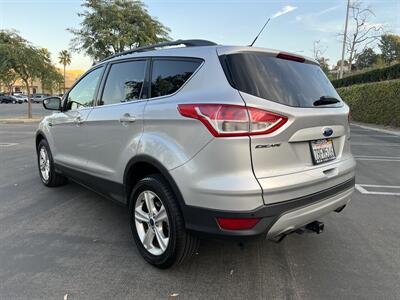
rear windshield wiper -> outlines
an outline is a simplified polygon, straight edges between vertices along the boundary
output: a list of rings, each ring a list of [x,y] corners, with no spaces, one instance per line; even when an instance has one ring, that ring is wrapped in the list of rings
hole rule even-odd
[[[340,100],[334,97],[328,96],[321,96],[318,100],[313,103],[314,106],[328,105],[331,104],[339,103],[340,101]]]

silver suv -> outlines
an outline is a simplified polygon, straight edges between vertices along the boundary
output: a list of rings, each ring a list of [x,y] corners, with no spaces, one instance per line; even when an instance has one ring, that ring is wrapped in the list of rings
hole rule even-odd
[[[131,228],[137,247],[146,261],[160,268],[166,268],[181,262],[195,251],[201,235],[233,237],[242,240],[249,237],[261,236],[268,239],[279,240],[292,232],[307,231],[321,232],[324,224],[316,220],[333,211],[341,211],[349,201],[354,188],[355,162],[350,151],[348,118],[349,108],[340,98],[319,66],[314,60],[280,51],[242,46],[223,46],[204,40],[181,40],[123,52],[100,62],[83,75],[62,99],[54,97],[45,99],[43,106],[56,111],[41,122],[36,135],[36,143],[40,178],[47,187],[61,186],[69,178],[126,205],[129,211]]]

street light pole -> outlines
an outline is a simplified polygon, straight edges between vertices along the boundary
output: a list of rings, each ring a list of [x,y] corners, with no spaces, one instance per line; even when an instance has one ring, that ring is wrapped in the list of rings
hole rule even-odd
[[[345,47],[347,35],[348,19],[349,10],[350,4],[350,0],[348,0],[347,7],[346,18],[345,23],[345,27],[343,39],[342,54],[340,70],[340,77],[338,78],[342,78],[343,77],[344,59]]]

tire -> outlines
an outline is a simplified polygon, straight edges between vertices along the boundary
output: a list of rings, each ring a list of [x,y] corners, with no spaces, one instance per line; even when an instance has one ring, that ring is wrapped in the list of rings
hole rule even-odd
[[[48,142],[43,138],[39,143],[37,149],[37,158],[39,174],[42,182],[45,186],[50,187],[55,187],[59,186],[64,185],[67,181],[66,177],[56,172],[53,159]],[[41,170],[41,157],[46,161],[46,167],[43,168],[47,171]],[[45,153],[46,157],[42,155]]]
[[[14,104],[16,104],[16,101],[14,100],[11,102]]]
[[[195,253],[199,245],[199,239],[187,232],[185,226],[183,217],[178,205],[177,198],[168,184],[161,175],[155,174],[144,178],[138,182],[132,191],[130,199],[129,212],[131,230],[137,247],[142,256],[147,262],[156,267],[162,269],[167,269],[177,264],[181,264]],[[142,199],[147,192],[154,195],[153,202],[157,215],[161,211],[163,206],[165,208],[167,219],[163,221],[161,226],[155,215],[153,219],[153,225],[151,219],[147,223],[147,231],[144,237],[153,230],[151,246],[146,248],[144,245],[146,238],[143,238],[143,228],[145,229],[146,221],[140,220],[138,221],[136,215],[139,215],[141,219],[147,208],[146,202]],[[161,238],[168,236],[168,242],[165,248],[165,241],[163,250],[161,246],[162,243],[158,243],[160,236],[160,227],[162,227]],[[158,235],[155,231],[159,231]]]

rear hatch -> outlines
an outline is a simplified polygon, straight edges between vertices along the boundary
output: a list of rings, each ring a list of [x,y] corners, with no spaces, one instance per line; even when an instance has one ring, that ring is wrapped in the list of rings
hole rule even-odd
[[[237,89],[247,106],[259,108],[278,114],[288,119],[286,123],[275,131],[268,134],[250,136],[250,146],[254,173],[263,189],[263,195],[265,204],[289,200],[308,195],[341,183],[352,178],[354,174],[354,161],[351,155],[349,145],[348,107],[341,99],[330,82],[316,62],[285,53],[242,50],[240,51],[226,51],[219,56],[226,75],[232,86]]]

